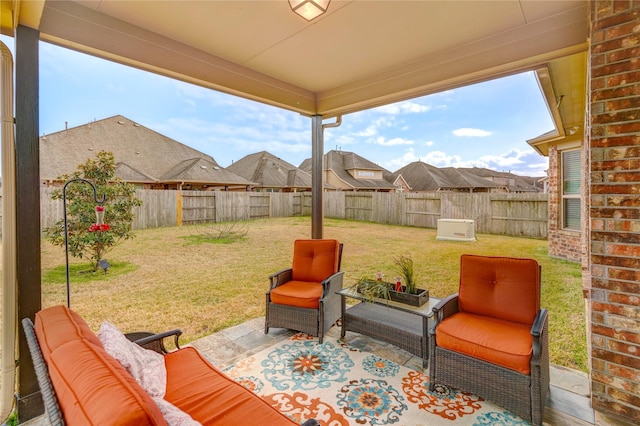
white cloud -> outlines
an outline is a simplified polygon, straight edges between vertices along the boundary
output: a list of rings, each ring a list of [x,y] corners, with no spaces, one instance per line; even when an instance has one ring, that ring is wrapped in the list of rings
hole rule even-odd
[[[378,130],[377,126],[371,125],[369,126],[363,130],[356,133],[357,136],[362,137],[372,137],[376,135],[378,131]]]
[[[386,105],[372,109],[374,110],[372,111],[395,115],[403,113],[421,113],[429,111],[431,108],[431,106],[425,105],[412,101],[405,101],[397,103]]]
[[[516,148],[498,156],[482,156],[481,159],[488,165],[485,167],[500,171],[510,172],[516,174],[532,176],[546,176],[545,170],[548,169],[548,159],[541,156],[531,149],[527,150],[521,150]]]
[[[416,156],[413,148],[408,148],[407,150],[401,157],[392,159],[385,163],[383,167],[393,172],[394,172],[408,164],[419,160],[420,159]]]
[[[414,141],[401,138],[395,138],[388,140],[386,140],[384,136],[379,136],[372,142],[375,144],[383,146],[389,146],[408,145],[412,145],[415,143]]]
[[[488,131],[479,129],[469,128],[461,128],[459,129],[453,130],[452,132],[455,136],[464,137],[483,137],[490,136],[492,133]]]
[[[396,124],[395,119],[391,117],[378,117],[371,122],[365,129],[356,132],[356,136],[363,137],[373,137],[379,134],[380,130],[384,128],[393,128]]]
[[[441,151],[432,151],[424,155],[420,156],[420,160],[431,165],[438,167],[459,167],[456,165],[462,162],[461,156],[456,155],[451,155]]]

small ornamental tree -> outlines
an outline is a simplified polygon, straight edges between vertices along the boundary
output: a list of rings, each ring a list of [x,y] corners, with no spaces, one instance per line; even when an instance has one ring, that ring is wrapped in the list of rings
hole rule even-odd
[[[132,210],[133,207],[142,205],[142,201],[135,197],[135,187],[115,176],[115,161],[112,152],[101,151],[94,158],[79,166],[77,171],[69,175],[63,175],[58,178],[66,182],[79,178],[85,179],[95,184],[98,201],[105,197],[102,205],[96,203],[92,186],[82,181],[70,182],[66,190],[67,208],[68,250],[73,257],[89,259],[94,272],[98,270],[100,262],[108,251],[122,241],[133,238],[132,222],[134,217]],[[45,229],[45,234],[48,240],[55,245],[64,246],[65,240],[64,218],[53,226]],[[53,191],[52,199],[64,199],[63,188]]]

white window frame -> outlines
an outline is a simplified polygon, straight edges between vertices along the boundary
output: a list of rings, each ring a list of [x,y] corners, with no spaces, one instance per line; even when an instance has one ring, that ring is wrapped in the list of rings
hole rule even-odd
[[[579,149],[560,151],[560,193],[561,197],[560,210],[561,228],[566,230],[577,231],[581,231],[581,213],[582,207],[581,198],[582,176],[582,171],[581,150]],[[579,168],[576,170],[566,170],[571,166]],[[569,210],[567,206],[570,203],[575,206]],[[573,212],[573,217],[567,217]],[[577,199],[577,208],[575,205]]]

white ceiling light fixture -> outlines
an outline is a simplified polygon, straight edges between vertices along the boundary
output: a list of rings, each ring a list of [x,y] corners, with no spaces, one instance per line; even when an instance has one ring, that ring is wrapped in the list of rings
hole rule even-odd
[[[290,8],[291,6],[292,11],[302,17],[308,21],[313,20],[327,11],[330,0],[289,0]]]

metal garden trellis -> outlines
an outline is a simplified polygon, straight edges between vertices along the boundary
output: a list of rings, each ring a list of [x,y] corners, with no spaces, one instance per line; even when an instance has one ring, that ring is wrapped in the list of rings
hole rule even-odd
[[[82,178],[75,178],[65,182],[63,189],[63,211],[64,223],[65,245],[65,255],[66,277],[67,305],[70,309],[70,278],[69,261],[68,238],[67,208],[66,197],[66,192],[68,185],[75,182],[84,183],[88,183],[92,187],[94,195],[94,201],[101,206],[106,201],[106,197],[103,193],[102,199],[100,201],[97,196],[97,191],[95,185],[89,180]]]

